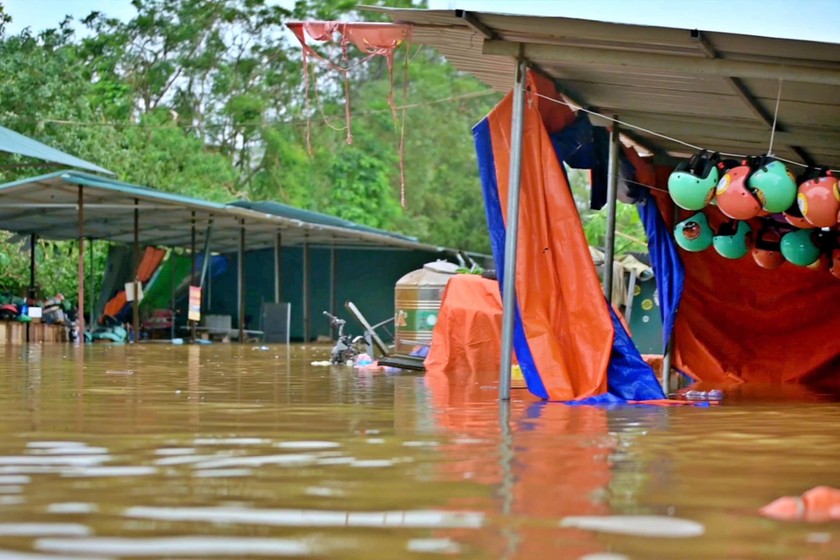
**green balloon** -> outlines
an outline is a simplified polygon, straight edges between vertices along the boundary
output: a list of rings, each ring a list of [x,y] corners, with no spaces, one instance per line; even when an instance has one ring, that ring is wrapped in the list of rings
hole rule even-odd
[[[669,192],[674,202],[680,207],[687,210],[700,210],[710,202],[714,194],[714,190],[719,180],[719,173],[717,167],[713,167],[705,179],[696,176],[686,171],[675,171],[669,176],[668,183]]]
[[[784,163],[779,161],[772,161],[754,172],[748,180],[748,187],[755,192],[762,204],[762,208],[768,212],[777,213],[784,212],[796,201],[797,185]]]
[[[785,259],[794,264],[800,266],[809,266],[818,260],[820,255],[819,249],[813,240],[812,234],[812,230],[803,229],[791,231],[783,236],[781,242],[781,252]]]
[[[746,239],[747,235],[751,232],[751,228],[747,222],[743,221],[738,221],[735,233],[714,236],[713,243],[715,250],[722,256],[729,259],[740,259],[747,253],[748,249]]]
[[[712,232],[705,215],[701,212],[693,215],[676,225],[674,233],[676,243],[686,251],[697,252],[707,249],[712,243]]]

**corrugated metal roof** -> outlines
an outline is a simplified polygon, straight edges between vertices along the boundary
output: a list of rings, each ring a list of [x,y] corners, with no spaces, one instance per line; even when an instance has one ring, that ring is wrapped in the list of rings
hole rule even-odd
[[[185,248],[191,246],[192,226],[195,220],[197,248],[203,247],[206,229],[212,220],[211,249],[216,252],[237,251],[241,227],[246,229],[246,250],[273,247],[277,234],[281,233],[283,246],[299,245],[305,242],[315,246],[400,248],[436,252],[447,250],[441,247],[419,243],[414,239],[338,219],[312,212],[300,211],[297,216],[276,212],[276,207],[256,204],[252,210],[240,204],[222,204],[205,201],[74,171],[58,172],[0,185],[0,229],[24,234],[35,233],[47,239],[65,240],[79,238],[78,201],[80,188],[84,197],[84,237],[133,244],[135,207],[139,213],[139,239],[142,244]]]
[[[379,235],[383,235],[404,241],[417,242],[417,238],[403,235],[363,225],[333,216],[295,207],[272,201],[238,201],[231,204],[231,205],[271,215],[317,224],[342,228]]]
[[[0,151],[17,154],[67,166],[110,175],[115,175],[111,171],[51,147],[7,128],[0,126]]]
[[[436,47],[456,68],[472,74],[498,91],[508,92],[514,83],[515,55],[521,52],[531,66],[554,78],[572,103],[638,127],[630,130],[631,137],[660,154],[682,155],[694,151],[680,142],[728,153],[756,155],[767,152],[777,95],[781,96],[773,152],[792,161],[840,168],[840,54],[840,44],[823,43],[683,29],[609,23],[568,18],[523,16],[456,10],[429,10],[368,8],[386,13],[393,21],[413,24],[412,42]]]

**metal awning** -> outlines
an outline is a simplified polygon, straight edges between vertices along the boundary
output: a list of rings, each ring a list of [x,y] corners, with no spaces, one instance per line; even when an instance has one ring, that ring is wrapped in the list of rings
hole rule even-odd
[[[388,247],[437,252],[446,250],[441,247],[420,243],[413,239],[346,222],[354,227],[326,224],[331,217],[314,213],[307,213],[324,218],[321,223],[241,207],[235,204],[220,204],[178,195],[75,171],[63,171],[0,185],[0,229],[22,234],[36,234],[46,239],[65,240],[78,238],[79,192],[84,196],[84,237],[123,243],[134,243],[134,211],[138,210],[138,239],[144,245],[187,248],[191,246],[193,223],[196,230],[196,244],[203,246],[207,226],[212,222],[211,249],[215,252],[237,251],[241,229],[245,227],[247,250],[274,247],[279,233],[284,246],[307,244],[341,247]]]
[[[0,151],[21,155],[67,166],[110,175],[115,175],[113,172],[94,164],[51,147],[7,128],[0,126]]]
[[[521,54],[530,66],[555,79],[561,91],[573,105],[616,118],[636,128],[623,127],[628,137],[659,155],[669,154],[682,157],[696,146],[733,154],[756,155],[767,153],[777,97],[779,106],[773,150],[778,156],[799,163],[840,168],[840,96],[836,94],[840,81],[840,44],[813,42],[674,28],[618,24],[568,18],[520,16],[458,10],[433,10],[367,8],[386,13],[393,21],[413,24],[412,42],[436,47],[457,69],[470,73],[500,92],[509,92],[514,83],[515,59]]]

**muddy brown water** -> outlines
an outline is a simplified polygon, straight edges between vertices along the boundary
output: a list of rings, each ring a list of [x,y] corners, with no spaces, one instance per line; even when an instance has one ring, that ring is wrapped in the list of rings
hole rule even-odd
[[[833,397],[798,388],[737,390],[719,406],[666,408],[634,406],[600,408],[535,402],[515,390],[507,424],[501,423],[494,382],[457,387],[415,374],[391,375],[358,372],[346,367],[316,367],[310,362],[328,358],[328,346],[259,347],[231,345],[0,347],[0,559],[240,557],[362,558],[379,559],[434,557],[616,560],[624,558],[840,558],[840,523],[781,522],[760,517],[755,510],[782,494],[798,494],[820,483],[840,487],[840,407]],[[621,534],[566,526],[570,516],[651,515],[686,521],[703,533],[685,537]]]

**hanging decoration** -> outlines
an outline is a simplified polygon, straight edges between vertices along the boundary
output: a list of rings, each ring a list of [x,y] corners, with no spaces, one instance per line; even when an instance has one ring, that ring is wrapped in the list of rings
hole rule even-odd
[[[307,148],[311,154],[310,88],[317,94],[315,83],[315,66],[309,64],[312,59],[323,62],[329,68],[342,74],[344,83],[346,143],[352,144],[350,93],[350,72],[375,57],[380,56],[386,58],[389,74],[389,85],[388,104],[391,109],[395,130],[399,132],[400,189],[401,207],[405,207],[404,128],[405,110],[403,109],[401,126],[394,97],[394,52],[404,43],[408,44],[411,36],[411,26],[403,24],[329,21],[313,21],[311,22],[291,22],[286,25],[294,34],[302,46],[303,52],[305,107],[307,122],[306,136]],[[321,55],[308,42],[333,43],[339,45],[340,55],[337,61],[331,60]],[[365,55],[362,59],[353,61],[348,55],[351,44]],[[407,96],[408,67],[406,55],[403,95]]]

